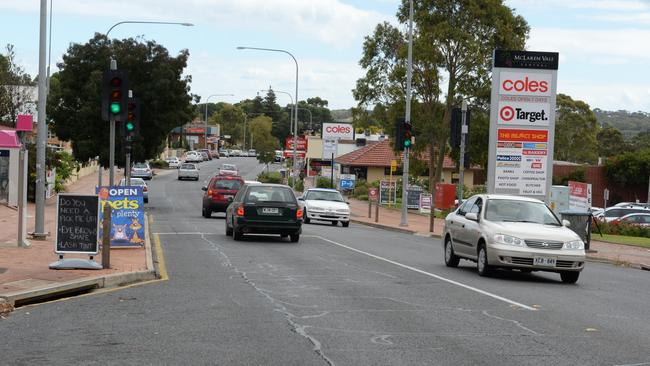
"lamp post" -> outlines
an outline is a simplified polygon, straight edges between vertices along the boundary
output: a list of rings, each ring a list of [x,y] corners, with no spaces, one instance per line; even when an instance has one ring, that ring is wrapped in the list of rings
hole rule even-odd
[[[115,149],[115,121],[111,113],[110,122],[110,139],[109,162],[109,184],[111,187],[114,183],[114,171]],[[195,25],[191,23],[177,22],[170,22],[148,21],[144,21],[128,20],[116,23],[109,28],[105,35],[107,39],[110,33],[113,29],[119,25],[124,24],[152,24],[171,25],[191,26]],[[110,70],[117,70],[117,62],[111,56],[110,65]]]
[[[208,131],[207,133],[208,127],[207,118],[208,101],[211,97],[226,96],[234,96],[234,94],[212,94],[207,97],[205,103],[205,119],[204,123],[205,127],[204,134],[205,148],[207,149],[207,141]]]
[[[279,49],[262,48],[254,47],[246,47],[238,46],[237,49],[240,50],[253,50],[275,52],[279,52],[287,54],[293,59],[296,67],[295,82],[295,99],[297,104],[298,98],[298,79],[299,69],[297,61],[295,57],[289,52],[285,50]],[[292,175],[294,178],[292,181],[294,190],[295,188],[296,158],[297,152],[296,153],[297,146],[297,111],[298,113],[297,106],[294,110],[294,135],[293,154],[293,158]]]
[[[409,32],[408,55],[406,101],[405,122],[411,124],[410,116],[411,114],[411,92],[412,70],[412,55],[413,21],[413,0],[409,0]],[[409,156],[410,148],[405,146],[403,156],[403,166],[402,189],[402,201],[400,226],[404,227],[408,226],[408,195],[409,165]]]

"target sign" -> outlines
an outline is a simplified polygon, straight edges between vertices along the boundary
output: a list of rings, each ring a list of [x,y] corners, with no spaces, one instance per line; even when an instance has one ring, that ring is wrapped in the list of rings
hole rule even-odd
[[[515,112],[513,108],[509,106],[505,106],[501,108],[500,112],[500,116],[503,121],[510,121],[514,118],[515,114]]]

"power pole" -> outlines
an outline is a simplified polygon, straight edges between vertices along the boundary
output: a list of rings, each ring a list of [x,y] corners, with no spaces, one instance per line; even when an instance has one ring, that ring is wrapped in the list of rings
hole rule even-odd
[[[411,0],[409,2],[410,9],[409,10],[409,34],[408,55],[407,78],[406,103],[405,122],[409,124],[411,123],[410,117],[411,111],[411,91],[412,69],[412,48],[413,26],[413,1]],[[410,148],[405,146],[403,154],[403,166],[402,189],[402,196],[401,219],[400,226],[404,227],[408,226],[407,195],[409,176],[409,156]],[[402,143],[404,142],[398,141],[396,143]]]
[[[33,234],[33,239],[45,239],[47,234],[44,227],[45,221],[44,215],[45,203],[45,179],[46,159],[47,137],[46,112],[47,91],[46,60],[47,30],[47,0],[40,0],[40,24],[39,47],[39,65],[38,88],[38,111],[37,123],[36,166],[35,213],[35,228]]]
[[[465,155],[466,140],[466,136],[468,132],[468,128],[466,123],[467,109],[467,102],[463,99],[461,109],[462,115],[461,130],[460,153],[459,176],[458,195],[458,199],[459,205],[463,198],[464,173]]]

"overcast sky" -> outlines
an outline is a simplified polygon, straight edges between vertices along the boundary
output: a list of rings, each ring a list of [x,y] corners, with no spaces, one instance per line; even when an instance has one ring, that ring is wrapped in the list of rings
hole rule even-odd
[[[215,98],[210,101],[234,102],[255,96],[256,92],[271,85],[278,90],[294,92],[295,65],[290,57],[285,54],[236,50],[236,46],[247,46],[285,49],[293,53],[299,64],[299,96],[301,100],[315,96],[327,99],[333,109],[348,108],[355,105],[351,90],[364,71],[357,65],[362,51],[363,37],[371,33],[377,23],[386,20],[394,23],[398,0],[79,0],[54,0],[52,31],[52,65],[60,61],[70,43],[85,43],[96,32],[106,32],[111,25],[122,20],[154,20],[188,22],[195,23],[194,27],[129,24],[119,26],[111,32],[111,37],[122,38],[141,35],[165,45],[173,54],[184,48],[190,49],[190,58],[186,73],[192,75],[192,92],[203,96],[226,93],[236,96]],[[613,110],[650,111],[650,0],[507,0],[506,4],[526,19],[531,27],[528,50],[560,52],[558,91],[587,102],[594,108]],[[0,0],[0,44],[15,44],[18,60],[32,76],[38,72],[39,0]],[[278,94],[279,104],[290,103],[287,95]]]

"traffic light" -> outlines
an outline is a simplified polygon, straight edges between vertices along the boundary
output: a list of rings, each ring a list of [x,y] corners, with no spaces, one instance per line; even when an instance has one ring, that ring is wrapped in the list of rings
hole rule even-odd
[[[403,139],[404,135],[403,133],[403,129],[405,122],[404,118],[397,118],[395,124],[395,130],[394,149],[397,151],[402,151],[404,146],[403,145]]]
[[[127,116],[126,120],[123,124],[124,138],[126,142],[130,144],[133,140],[133,137],[139,133],[140,117],[140,106],[138,98],[132,97],[134,98],[128,98],[127,107]]]
[[[104,72],[102,84],[102,119],[108,121],[112,118],[116,121],[125,121],[127,118],[128,89],[128,80],[126,72],[122,70],[109,70]]]
[[[402,140],[403,149],[411,148],[413,144],[414,141],[412,127],[411,123],[407,122],[404,122],[403,125],[402,129],[403,133]]]

